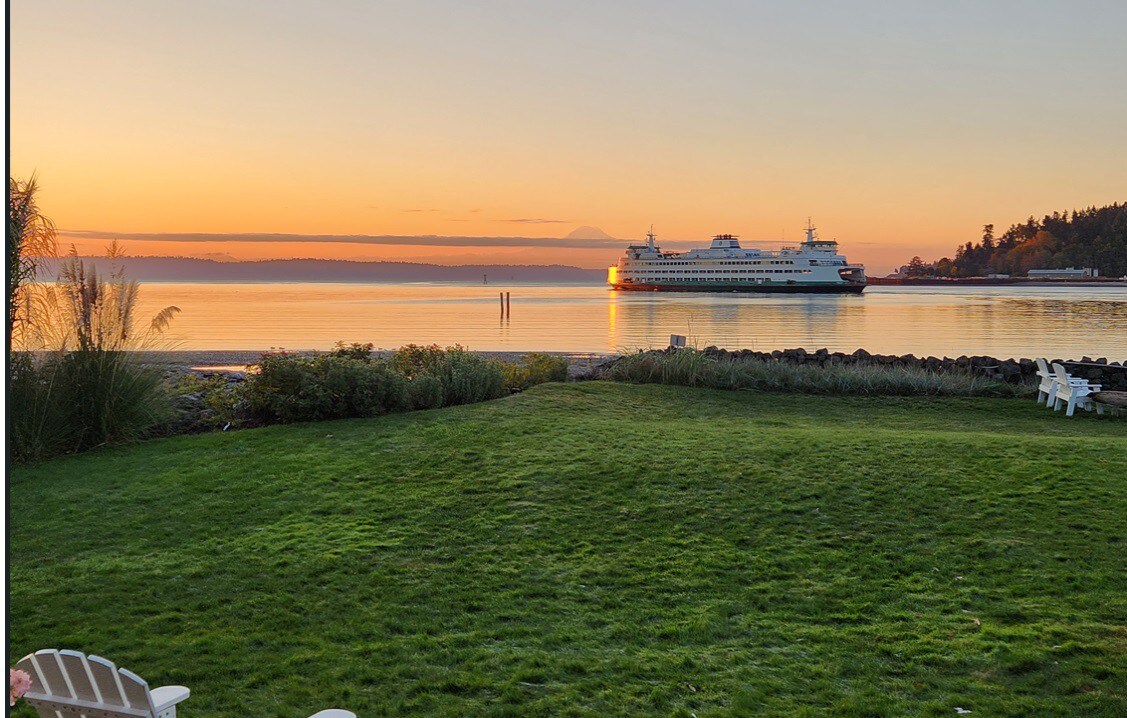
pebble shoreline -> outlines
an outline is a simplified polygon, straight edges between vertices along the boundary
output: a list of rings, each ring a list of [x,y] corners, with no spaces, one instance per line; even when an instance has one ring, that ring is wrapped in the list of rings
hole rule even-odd
[[[161,367],[169,378],[192,373],[203,375],[225,375],[230,380],[242,380],[248,367],[257,362],[263,351],[239,350],[201,350],[197,351],[172,351],[152,352],[145,355],[146,363]],[[569,363],[569,378],[574,379],[589,377],[597,367],[617,356],[613,354],[558,352],[547,351],[542,353],[566,358]],[[506,362],[519,362],[529,351],[474,351],[470,353],[490,359],[496,359]],[[315,356],[327,352],[312,350],[287,352],[299,356]],[[372,354],[383,357],[392,354],[394,350],[376,350]]]
[[[173,367],[220,367],[243,366],[256,363],[262,353],[271,350],[175,350],[150,352],[145,355],[148,363]],[[540,353],[565,357],[576,363],[601,360],[616,356],[615,354],[545,351]],[[528,351],[472,351],[473,354],[505,361],[514,361],[529,353]],[[304,356],[314,356],[328,352],[317,350],[285,350],[289,353]],[[378,356],[390,355],[394,350],[381,350],[373,351]]]

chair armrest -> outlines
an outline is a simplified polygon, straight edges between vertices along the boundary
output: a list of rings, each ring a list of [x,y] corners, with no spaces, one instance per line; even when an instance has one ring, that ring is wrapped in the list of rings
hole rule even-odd
[[[188,698],[190,694],[190,690],[186,687],[182,686],[161,686],[150,691],[151,698],[157,713],[161,712],[167,708]]]
[[[354,713],[341,709],[325,709],[309,717],[312,718],[357,718]]]

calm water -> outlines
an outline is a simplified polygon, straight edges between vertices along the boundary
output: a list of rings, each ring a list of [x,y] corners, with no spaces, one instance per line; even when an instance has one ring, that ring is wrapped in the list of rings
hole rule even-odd
[[[182,308],[172,327],[182,349],[324,349],[339,341],[370,341],[383,348],[415,343],[461,344],[477,350],[537,350],[603,352],[666,345],[670,334],[685,334],[696,344],[765,350],[796,347],[851,351],[861,346],[871,352],[945,356],[980,354],[1002,357],[1104,357],[1127,360],[1127,288],[991,288],[871,287],[859,296],[649,293],[615,292],[602,286],[399,284],[146,284],[142,288],[143,317],[170,303]],[[498,291],[512,293],[511,319],[500,319]]]

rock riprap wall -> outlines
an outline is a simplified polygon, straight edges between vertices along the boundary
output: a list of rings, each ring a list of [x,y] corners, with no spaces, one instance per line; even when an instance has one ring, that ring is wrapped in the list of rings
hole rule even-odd
[[[861,348],[851,353],[833,352],[823,348],[811,351],[800,348],[765,352],[750,350],[728,350],[710,346],[703,350],[707,355],[735,360],[744,359],[824,366],[845,365],[870,365],[920,368],[935,372],[965,372],[1011,383],[1036,382],[1036,363],[1032,358],[1002,359],[987,356],[933,357],[918,357],[912,354],[900,355],[872,354]],[[1127,365],[1104,358],[1083,357],[1075,360],[1048,359],[1064,365],[1071,375],[1081,377],[1102,385],[1105,390],[1127,391]]]

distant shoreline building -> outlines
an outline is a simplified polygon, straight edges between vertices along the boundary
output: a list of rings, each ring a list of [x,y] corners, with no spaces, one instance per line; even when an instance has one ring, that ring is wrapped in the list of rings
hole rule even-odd
[[[1083,268],[1077,269],[1072,267],[1065,269],[1033,269],[1028,271],[1028,277],[1032,279],[1078,279],[1095,278],[1099,276],[1098,269],[1090,268]]]

